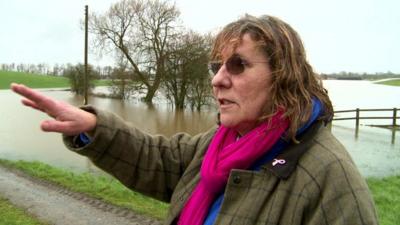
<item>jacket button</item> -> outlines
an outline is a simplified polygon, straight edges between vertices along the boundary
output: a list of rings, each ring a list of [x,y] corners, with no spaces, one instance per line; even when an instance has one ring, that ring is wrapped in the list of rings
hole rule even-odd
[[[241,179],[240,176],[236,175],[233,177],[233,183],[236,184],[240,184],[241,183]]]

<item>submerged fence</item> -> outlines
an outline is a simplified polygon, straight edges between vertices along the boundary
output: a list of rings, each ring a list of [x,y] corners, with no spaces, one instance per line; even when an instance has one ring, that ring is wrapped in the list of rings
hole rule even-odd
[[[371,124],[367,124],[371,126],[383,127],[391,129],[392,131],[391,143],[394,144],[395,142],[395,134],[396,132],[400,127],[397,122],[400,118],[399,116],[400,108],[396,108],[372,109],[361,109],[357,108],[353,110],[343,110],[335,111],[334,113],[335,115],[333,119],[334,121],[345,120],[355,120],[355,137],[357,140],[359,130],[360,120],[385,120],[392,121],[388,124],[381,125]],[[367,112],[384,112],[382,113],[388,112],[390,112],[383,116],[377,116],[365,115],[366,114],[372,114]],[[341,117],[342,114],[346,114],[347,113],[355,113],[351,116],[345,117]],[[391,116],[387,115],[391,113]]]
[[[397,119],[400,119],[398,115],[398,111],[400,111],[400,108],[382,109],[361,109],[357,108],[354,110],[345,110],[335,111],[335,116],[332,120],[355,120],[356,126],[357,127],[359,126],[361,118],[362,119],[366,119],[370,120],[381,119],[391,120],[392,122],[391,124],[387,124],[388,126],[392,126],[394,129],[397,125]],[[388,111],[392,111],[392,116],[363,116],[362,117],[361,112],[386,112]],[[343,113],[350,113],[355,111],[355,115],[350,117],[343,117],[337,116]]]

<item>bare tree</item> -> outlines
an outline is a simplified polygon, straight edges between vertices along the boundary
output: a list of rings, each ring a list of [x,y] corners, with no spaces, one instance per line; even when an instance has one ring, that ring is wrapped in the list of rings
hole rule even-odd
[[[211,89],[211,81],[207,65],[209,61],[209,55],[211,48],[213,38],[210,34],[206,34],[201,37],[198,42],[195,49],[198,51],[197,56],[194,65],[198,65],[194,69],[192,73],[191,83],[190,88],[187,94],[189,103],[190,101],[190,108],[200,111],[203,106],[211,105],[210,104],[213,100]]]
[[[71,87],[71,91],[74,92],[79,95],[83,95],[85,92],[84,78],[85,76],[85,69],[83,64],[78,64],[75,66],[68,64],[66,68],[64,68],[63,72],[63,76],[67,77],[69,79]],[[88,85],[89,93],[94,87],[94,80],[98,78],[99,77],[98,72],[93,69],[93,66],[89,65],[88,68],[89,68],[88,73]]]
[[[8,64],[4,64],[6,63],[2,64],[1,65],[1,70],[5,71],[9,71],[9,67]]]
[[[118,67],[114,68],[111,73],[110,75],[111,81],[111,85],[109,88],[111,92],[113,97],[121,99],[128,99],[133,91],[137,89],[137,85],[135,85],[135,80],[134,76],[131,71],[128,70],[128,64],[125,59],[121,56],[118,63]]]
[[[170,43],[169,48],[170,53],[168,59],[168,76],[165,77],[163,89],[167,98],[171,102],[173,102],[176,108],[183,109],[188,105],[199,110],[204,105],[208,104],[210,93],[210,84],[207,67],[208,58],[209,51],[211,44],[209,36],[203,36],[192,31],[184,31],[175,41]]]
[[[168,42],[175,34],[174,30],[177,26],[179,12],[175,5],[169,3],[156,0],[151,1],[129,0],[121,0],[120,2],[113,4],[105,14],[93,14],[90,27],[91,32],[95,34],[96,44],[103,49],[115,49],[126,58],[133,73],[137,75],[141,84],[145,86],[147,92],[144,98],[145,102],[151,103],[153,98],[161,83],[162,77],[165,76],[165,66],[168,53],[166,47]]]

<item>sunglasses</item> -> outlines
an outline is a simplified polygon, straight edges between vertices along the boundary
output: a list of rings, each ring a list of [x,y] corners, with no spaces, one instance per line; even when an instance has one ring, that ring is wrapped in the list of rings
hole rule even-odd
[[[249,62],[243,59],[238,55],[237,54],[233,54],[232,56],[227,59],[225,63],[226,69],[230,74],[237,75],[243,73],[246,67],[247,66],[251,63],[267,63],[268,61],[253,62]],[[213,61],[208,64],[208,69],[211,76],[215,76],[218,72],[224,63],[221,62],[223,61]]]

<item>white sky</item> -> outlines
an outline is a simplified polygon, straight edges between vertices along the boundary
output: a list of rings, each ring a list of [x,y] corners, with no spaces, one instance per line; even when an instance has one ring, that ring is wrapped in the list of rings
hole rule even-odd
[[[374,73],[391,71],[400,74],[400,11],[400,1],[396,0],[248,0],[175,0],[177,5],[181,12],[181,18],[185,26],[199,32],[203,33],[217,29],[247,13],[254,15],[268,14],[276,16],[291,24],[299,33],[305,45],[309,61],[318,72],[328,73],[341,71]],[[89,11],[101,12],[109,8],[110,4],[117,0],[0,0],[0,63],[45,63],[52,64],[74,63],[83,62],[83,32],[80,26],[80,22],[83,18],[85,4],[89,4]],[[93,64],[105,64],[106,60],[98,61],[98,57],[91,55],[88,61]]]

